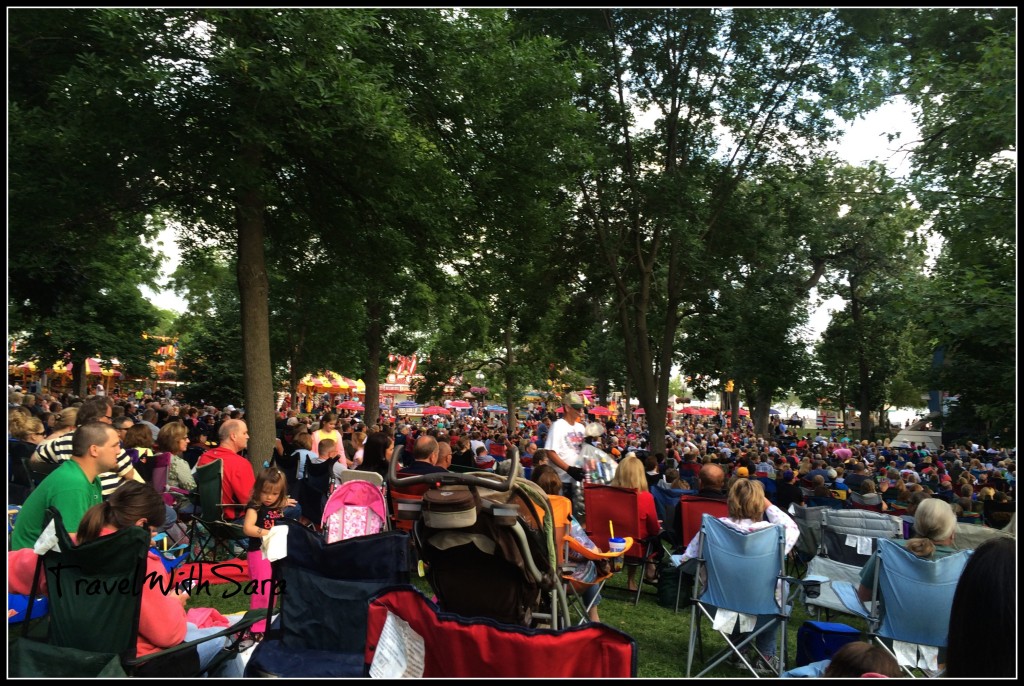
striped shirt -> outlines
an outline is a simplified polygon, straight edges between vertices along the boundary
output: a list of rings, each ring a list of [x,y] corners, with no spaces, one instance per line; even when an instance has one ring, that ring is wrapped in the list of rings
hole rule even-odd
[[[44,462],[52,464],[58,464],[69,459],[72,455],[72,444],[74,432],[70,432],[51,441],[47,441],[39,445],[36,450],[36,455]],[[98,477],[102,488],[103,497],[107,498],[120,484],[122,479],[129,479],[127,475],[132,468],[131,456],[122,449],[117,460],[117,471],[101,473]]]

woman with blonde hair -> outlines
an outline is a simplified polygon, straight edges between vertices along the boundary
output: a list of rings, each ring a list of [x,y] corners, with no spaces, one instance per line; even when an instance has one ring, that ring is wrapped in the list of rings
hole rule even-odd
[[[39,418],[19,411],[9,413],[8,468],[9,479],[8,496],[10,504],[19,505],[23,503],[35,486],[30,464],[32,456],[44,438],[45,428]]]
[[[658,519],[653,495],[650,493],[644,464],[631,451],[619,464],[610,485],[622,488],[632,489],[638,493],[638,504],[640,516],[640,530],[643,537],[656,536],[660,533],[661,529]],[[629,591],[637,591],[635,580],[636,566],[630,565],[627,569]],[[656,567],[652,562],[647,562],[645,574],[647,581],[651,582],[655,581]]]
[[[74,407],[67,407],[59,412],[52,431],[45,439],[46,443],[62,436],[75,430],[78,408]]]
[[[354,431],[351,435],[350,443],[355,450],[352,460],[351,465],[354,468],[361,464],[364,454],[364,447],[367,437],[366,433],[362,431]]]
[[[751,532],[777,525],[783,527],[785,539],[785,551],[787,555],[795,545],[800,534],[797,524],[782,510],[767,499],[760,481],[749,479],[737,479],[730,487],[727,498],[729,515],[718,519],[728,526],[742,532]],[[775,655],[776,632],[764,631],[755,638],[756,649],[770,661],[766,669],[777,674],[777,659]],[[683,554],[681,563],[699,557],[699,532],[689,543]],[[758,671],[766,671],[763,667]]]
[[[953,545],[956,529],[956,516],[950,504],[936,498],[925,498],[915,507],[913,527],[918,536],[905,541],[895,540],[897,544],[901,545],[918,557],[928,559],[937,559],[957,552]],[[858,588],[858,596],[865,602],[871,600],[875,569],[877,562],[877,552],[875,552],[862,569],[860,576],[860,584]]]

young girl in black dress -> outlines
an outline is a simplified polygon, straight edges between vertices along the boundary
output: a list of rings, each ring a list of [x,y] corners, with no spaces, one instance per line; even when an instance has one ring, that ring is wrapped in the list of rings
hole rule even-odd
[[[283,471],[275,467],[264,468],[257,476],[253,490],[246,508],[243,524],[243,532],[250,537],[247,556],[250,577],[256,584],[250,600],[250,609],[267,609],[269,601],[269,592],[265,592],[266,582],[270,580],[272,572],[270,562],[264,558],[261,547],[262,539],[267,536],[277,520],[283,517],[284,507],[294,503],[287,495],[287,480]],[[261,620],[252,626],[252,632],[258,634],[265,631],[265,620]]]

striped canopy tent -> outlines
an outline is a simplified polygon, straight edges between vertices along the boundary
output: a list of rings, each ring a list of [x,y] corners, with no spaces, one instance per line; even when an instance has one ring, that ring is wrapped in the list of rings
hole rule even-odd
[[[120,378],[122,373],[110,367],[104,369],[99,358],[86,358],[86,374],[94,376],[113,377]],[[66,364],[62,361],[58,361],[48,370],[56,374],[73,374],[74,363],[68,363]],[[117,361],[112,361],[115,365]]]
[[[348,391],[350,386],[341,375],[331,371],[327,371],[321,374],[308,374],[299,381],[299,385],[307,387],[319,392],[325,392],[335,393]]]

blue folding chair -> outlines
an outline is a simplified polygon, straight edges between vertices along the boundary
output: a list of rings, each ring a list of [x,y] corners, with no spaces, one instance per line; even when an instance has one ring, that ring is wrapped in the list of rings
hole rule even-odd
[[[869,611],[858,597],[856,587],[853,583],[833,581],[832,588],[850,611],[868,620],[868,634],[894,656],[907,676],[913,677],[915,668],[930,676],[938,675],[938,670],[926,666],[927,657],[921,648],[945,649],[953,596],[964,567],[973,551],[965,550],[949,556],[936,559],[922,559],[890,539],[878,539],[878,559],[872,584],[872,605]],[[914,645],[915,660],[909,661],[904,650],[894,650],[893,641]]]
[[[781,628],[777,641],[778,675],[785,669],[786,629],[790,606],[786,598],[788,583],[802,584],[801,580],[785,576],[785,537],[783,527],[777,525],[748,533],[737,531],[711,515],[703,514],[700,532],[700,550],[694,587],[687,666],[687,678],[691,675],[694,652],[700,632],[700,621],[704,615],[713,620],[722,610],[757,618],[753,630],[736,643],[731,636],[731,630],[718,629],[729,647],[714,656],[697,677],[703,676],[726,659],[731,653],[735,653],[754,676],[758,676],[756,669],[747,660],[743,652],[761,633]],[[776,596],[776,590],[781,583],[780,600]]]
[[[766,497],[774,504],[776,503],[777,489],[777,483],[775,479],[767,476],[756,476],[755,478],[761,483],[764,489]]]

